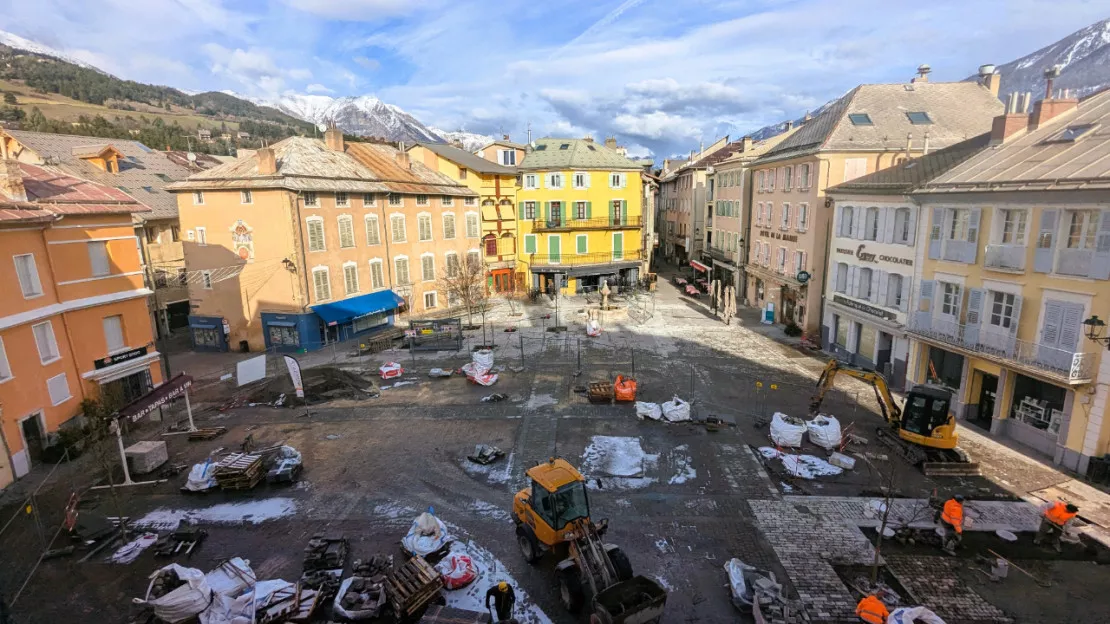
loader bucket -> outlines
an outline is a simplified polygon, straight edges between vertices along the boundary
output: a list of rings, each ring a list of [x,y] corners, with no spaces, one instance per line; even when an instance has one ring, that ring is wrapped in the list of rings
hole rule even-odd
[[[652,579],[642,576],[636,576],[631,579],[613,585],[597,594],[593,600],[594,614],[601,624],[644,624],[654,621],[663,615],[667,594],[661,585]]]

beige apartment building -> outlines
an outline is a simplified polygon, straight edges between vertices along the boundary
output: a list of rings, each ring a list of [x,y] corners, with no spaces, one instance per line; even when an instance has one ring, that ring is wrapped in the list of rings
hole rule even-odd
[[[324,141],[299,137],[288,138],[242,159],[194,175],[169,187],[177,195],[188,271],[200,279],[189,279],[190,329],[196,350],[305,350],[372,332],[391,324],[399,308],[419,314],[433,312],[451,303],[436,281],[444,271],[458,270],[462,262],[480,263],[481,228],[477,192],[442,173],[434,171],[389,144],[345,143],[341,132],[329,128]]]
[[[707,169],[730,154],[728,137],[725,136],[693,156],[685,163],[669,171],[665,169],[660,183],[659,198],[659,209],[662,213],[663,241],[664,257],[669,261],[683,266],[692,260],[701,260],[706,233],[705,224],[705,210],[707,191]]]
[[[947,147],[988,131],[994,117],[1005,109],[997,97],[1000,76],[991,69],[978,82],[928,83],[928,66],[922,66],[916,79],[906,84],[861,84],[753,163],[753,210],[749,232],[748,303],[762,309],[764,321],[797,325],[814,337],[820,329],[826,265],[832,220],[832,202],[826,198],[825,189],[936,149]]]

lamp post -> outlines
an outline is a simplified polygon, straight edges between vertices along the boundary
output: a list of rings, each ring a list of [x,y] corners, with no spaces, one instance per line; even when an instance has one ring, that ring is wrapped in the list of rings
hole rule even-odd
[[[1085,328],[1085,334],[1088,339],[1094,342],[1099,343],[1106,344],[1109,351],[1110,349],[1110,336],[1103,337],[1102,334],[1106,327],[1106,323],[1096,315],[1092,315],[1091,317],[1081,322]]]

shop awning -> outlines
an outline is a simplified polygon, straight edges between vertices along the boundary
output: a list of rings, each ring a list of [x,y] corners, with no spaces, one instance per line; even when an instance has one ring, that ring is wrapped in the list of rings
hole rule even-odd
[[[696,270],[702,272],[709,272],[709,267],[697,261],[691,261],[689,265]]]
[[[337,302],[310,306],[314,312],[324,320],[327,325],[335,325],[339,323],[350,321],[355,318],[396,309],[404,304],[404,300],[390,289],[349,298]]]
[[[133,423],[171,400],[186,393],[193,382],[193,378],[185,373],[177,376],[120,409],[117,413],[117,418],[129,418]]]

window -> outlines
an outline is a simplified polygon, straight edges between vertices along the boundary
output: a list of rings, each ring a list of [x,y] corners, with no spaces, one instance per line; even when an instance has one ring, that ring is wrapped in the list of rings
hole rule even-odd
[[[40,358],[40,362],[45,365],[60,358],[57,344],[51,322],[47,321],[32,327],[33,333]]]
[[[885,296],[885,302],[888,307],[900,309],[902,306],[903,276],[899,274],[891,273],[888,274],[887,289]]]
[[[157,227],[145,227],[144,230],[145,239],[148,244],[158,244],[160,241],[160,232]]]
[[[364,193],[363,196],[363,206],[376,206],[376,195],[372,193]]]
[[[437,293],[433,291],[431,292],[427,292],[423,294],[424,308],[427,309],[433,309],[437,307]]]
[[[359,284],[357,266],[355,263],[351,262],[343,264],[345,291],[348,296],[359,292]]]
[[[848,265],[845,263],[838,263],[837,266],[835,287],[835,291],[839,293],[847,293]]]
[[[344,215],[337,218],[338,225],[340,248],[351,248],[355,247],[355,240],[353,230],[353,221],[351,216]]]
[[[1067,210],[1068,220],[1068,234],[1065,245],[1069,249],[1081,249],[1090,250],[1094,248],[1096,232],[1099,218],[1099,211],[1095,210]]]
[[[841,211],[841,218],[839,235],[843,237],[852,237],[854,230],[855,211],[853,206],[844,206]]]
[[[415,202],[417,206],[425,206],[429,205],[429,200],[427,195],[419,194],[416,198]]]
[[[835,338],[835,343],[846,350],[848,347],[848,338],[850,322],[846,317],[835,315],[835,329],[836,333]]]
[[[33,254],[21,254],[13,256],[18,278],[24,298],[31,298],[41,296],[43,293],[39,277],[35,260]]]
[[[1010,329],[1017,319],[1014,318],[1015,304],[1016,298],[1013,294],[991,291],[992,302],[989,318],[989,324],[993,326],[1005,329]]]
[[[401,206],[403,202],[401,194],[395,193],[388,193],[388,204],[391,206]]]
[[[52,406],[56,406],[72,398],[68,383],[67,375],[64,372],[47,380],[47,386]]]
[[[465,213],[466,234],[467,238],[478,238],[480,235],[479,218],[477,213]]]
[[[308,243],[309,252],[322,251],[326,250],[325,243],[323,219],[319,217],[311,217],[306,219]]]
[[[577,172],[573,174],[573,187],[576,189],[585,189],[589,188],[589,174],[584,172]]]
[[[508,166],[516,166],[516,152],[513,148],[508,150],[499,150],[499,160],[500,164]]]
[[[395,257],[395,272],[398,284],[410,284],[408,258],[403,256]]]
[[[103,317],[102,323],[107,347],[107,353],[110,354],[125,350],[127,346],[125,341],[122,323],[122,316],[118,315]]]
[[[756,173],[757,179],[757,188],[759,192],[763,192],[765,189],[765,175],[764,171],[760,171]]]
[[[910,228],[910,208],[902,207],[896,209],[894,213],[894,242],[905,244],[912,244]]]
[[[620,189],[625,188],[626,184],[626,174],[622,173],[612,173],[610,176],[610,187],[614,189]]]
[[[453,252],[450,252],[445,255],[446,263],[446,272],[447,276],[453,278],[459,276],[460,266],[457,253]]]
[[[397,243],[407,242],[406,234],[405,219],[403,215],[391,215],[390,220],[391,224],[392,242]]]
[[[207,290],[211,290],[213,288],[213,284],[211,276],[211,271],[204,270],[206,271],[202,271],[202,287]]]
[[[110,274],[110,267],[106,241],[93,241],[88,244],[88,250],[91,266],[92,276],[104,276]]]
[[[535,174],[524,174],[523,176],[522,185],[524,189],[531,190],[538,188],[538,176]]]
[[[5,381],[12,378],[12,373],[6,352],[2,339],[0,339],[0,381]]]
[[[367,245],[376,245],[380,244],[380,238],[378,221],[378,217],[375,215],[366,215],[365,220],[366,237]]]
[[[430,214],[422,214],[418,216],[418,237],[420,241],[425,242],[432,240],[432,220]]]
[[[806,253],[802,251],[795,251],[794,258],[794,267],[795,273],[805,271]],[[735,244],[735,234],[731,241],[734,247]]]
[[[800,233],[806,231],[808,226],[808,203],[799,203],[797,209],[797,229]]]
[[[376,291],[384,288],[384,277],[382,264],[382,260],[371,260],[369,263],[371,282],[371,289]]]
[[[878,225],[879,209],[876,207],[870,207],[866,209],[864,227],[864,239],[867,240],[874,241],[878,240]]]
[[[848,181],[864,175],[867,173],[867,158],[851,158],[844,161],[844,174],[843,181]]]
[[[171,237],[171,242],[180,242],[180,230],[178,225],[171,225],[170,229]]]
[[[810,186],[810,164],[802,164],[798,166],[798,186],[802,189],[808,189]]]
[[[455,215],[452,213],[445,213],[442,218],[443,220],[443,238],[446,240],[451,240],[456,238],[456,234]]]
[[[915,112],[907,112],[906,115],[912,125],[926,125],[934,123],[928,114],[928,113],[921,111]]]
[[[968,236],[968,230],[970,222],[970,212],[965,209],[954,209],[950,211],[951,213],[951,221],[949,227],[949,239],[961,241],[966,240]]]
[[[317,193],[315,192],[304,192],[303,194],[304,202],[305,207],[315,207],[319,205]]]
[[[193,195],[193,205],[204,205],[205,202],[204,197],[204,193],[201,191],[194,191],[192,195]]]
[[[475,197],[464,197],[464,206],[473,206],[477,205],[477,198]]]
[[[446,207],[450,207],[454,206],[454,198],[451,196],[443,196],[440,198],[441,206]]]
[[[791,208],[789,203],[783,203],[782,210],[782,214],[781,218],[780,229],[785,230],[789,229],[790,223],[790,212]]]
[[[848,115],[850,121],[853,125],[860,126],[871,126],[874,124],[868,114],[864,113],[854,113]]]
[[[576,235],[576,253],[581,255],[588,253],[588,236],[584,234]]]
[[[476,250],[472,250],[467,252],[466,260],[468,268],[473,269],[481,266],[480,253]]]
[[[492,234],[488,234],[484,241],[485,251],[486,256],[494,256],[498,255],[497,251],[497,238]]]
[[[776,263],[777,268],[780,273],[784,272],[785,268],[786,256],[786,247],[779,247],[778,249]]]
[[[315,296],[316,301],[325,301],[331,299],[330,291],[329,270],[325,267],[316,268],[312,270]]]
[[[581,201],[575,203],[575,209],[574,218],[576,219],[583,220],[588,218],[588,206],[587,202]]]
[[[561,150],[565,150],[569,149],[569,143],[564,143],[560,145],[559,149]]]
[[[241,204],[252,204],[253,202],[252,191],[248,190],[242,190],[241,193]]]
[[[768,202],[765,204],[766,212],[764,224],[767,228],[773,225],[773,216],[774,206],[773,202]]]
[[[864,267],[859,269],[858,275],[859,279],[857,289],[855,296],[860,299],[870,300],[872,295],[872,281],[873,273],[872,269]]]
[[[345,192],[337,192],[335,195],[335,207],[345,207],[349,206],[349,194]]]
[[[1005,244],[1024,245],[1026,241],[1026,226],[1027,212],[1024,210],[1002,209],[1003,222],[1002,243]]]
[[[199,246],[206,246],[207,242],[206,237],[206,227],[195,227],[196,233],[196,241]]]
[[[434,257],[431,254],[421,256],[421,263],[422,277],[423,281],[434,281],[435,279]]]
[[[783,190],[788,191],[792,189],[793,183],[793,167],[791,166],[784,167],[785,171],[783,186]]]
[[[960,312],[961,302],[961,286],[957,284],[942,282],[942,300],[941,313],[948,316],[958,316]]]
[[[552,189],[563,189],[563,175],[560,173],[553,173],[549,175],[548,173],[546,187]]]
[[[460,167],[459,170],[458,178],[461,180],[466,180],[468,175],[468,170],[465,168]]]
[[[524,252],[527,254],[533,254],[537,253],[537,242],[536,235],[532,234],[526,234],[524,238]]]
[[[768,191],[774,191],[776,183],[777,173],[778,169],[773,169],[767,171],[766,179]]]

